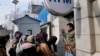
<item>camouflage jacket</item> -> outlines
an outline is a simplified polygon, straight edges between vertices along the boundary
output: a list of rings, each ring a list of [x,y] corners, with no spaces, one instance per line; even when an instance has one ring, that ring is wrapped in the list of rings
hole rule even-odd
[[[71,31],[67,33],[63,33],[63,36],[65,40],[64,42],[65,42],[67,46],[69,46],[74,53],[75,53],[76,49],[75,48],[75,31],[73,31],[75,30]],[[68,49],[69,51],[71,50],[69,49]]]
[[[71,42],[75,41],[75,34],[74,30],[72,31],[71,31],[67,33],[66,32],[63,36],[65,39],[67,43],[67,44],[71,44]]]

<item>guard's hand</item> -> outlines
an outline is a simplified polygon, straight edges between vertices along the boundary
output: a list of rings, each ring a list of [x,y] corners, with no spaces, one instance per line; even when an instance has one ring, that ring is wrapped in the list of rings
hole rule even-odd
[[[68,50],[68,45],[65,44],[64,47],[65,50]]]

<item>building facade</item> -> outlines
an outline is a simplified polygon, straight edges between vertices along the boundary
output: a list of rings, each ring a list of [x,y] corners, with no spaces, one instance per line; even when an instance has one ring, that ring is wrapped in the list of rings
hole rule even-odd
[[[40,31],[40,22],[42,22],[38,20],[27,15],[23,17],[15,20],[13,21],[15,25],[14,26],[14,32],[19,31],[23,33],[23,35],[32,35],[36,36]]]
[[[52,36],[56,36],[57,37],[56,46],[57,44],[57,49],[58,51],[57,50],[58,56],[64,56],[65,54],[64,46],[63,37],[61,34],[61,30],[64,29],[66,30],[66,25],[68,23],[74,23],[74,19],[73,12],[72,12],[69,14],[65,16],[56,16],[50,13],[45,7],[45,11],[44,8],[42,12],[40,12],[39,17],[39,18],[44,24],[41,25],[41,29],[45,30],[46,31],[48,35],[48,39]],[[48,13],[46,12],[48,11]],[[68,31],[66,31],[66,32],[67,32]]]
[[[100,27],[100,0],[74,0],[74,17],[75,25],[76,29],[75,27],[76,32],[75,30],[76,34],[76,50],[77,56],[100,56],[100,29],[99,31]]]

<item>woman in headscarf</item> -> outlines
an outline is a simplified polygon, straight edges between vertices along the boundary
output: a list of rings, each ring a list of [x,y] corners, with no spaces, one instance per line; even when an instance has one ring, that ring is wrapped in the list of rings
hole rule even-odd
[[[38,46],[37,47],[37,52],[38,52],[37,56],[53,56],[52,52],[51,51],[46,43],[42,43]]]
[[[20,43],[19,42],[22,36],[22,33],[18,31],[16,32],[15,33],[14,38],[16,39],[13,39],[11,43],[12,43],[12,45],[9,51],[10,56],[16,56],[16,53],[20,51]]]
[[[35,36],[31,35],[25,38],[25,42],[22,44],[20,48],[21,48],[21,51],[16,55],[19,56],[37,56],[37,54],[35,42]]]

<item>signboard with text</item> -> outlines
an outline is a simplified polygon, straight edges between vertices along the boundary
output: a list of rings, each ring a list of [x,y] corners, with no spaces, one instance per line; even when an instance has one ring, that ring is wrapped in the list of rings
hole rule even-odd
[[[72,12],[73,8],[73,0],[44,0],[45,5],[46,7],[49,11],[50,12],[55,15],[62,16],[62,15],[66,15],[71,12]]]

